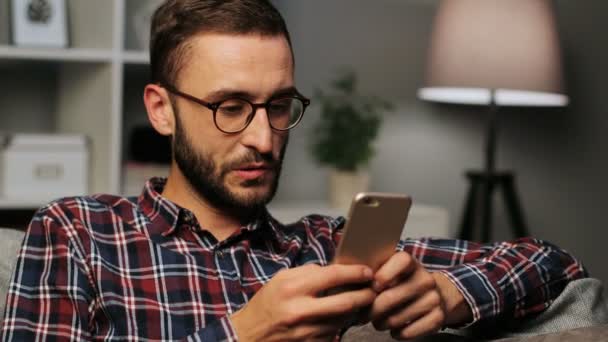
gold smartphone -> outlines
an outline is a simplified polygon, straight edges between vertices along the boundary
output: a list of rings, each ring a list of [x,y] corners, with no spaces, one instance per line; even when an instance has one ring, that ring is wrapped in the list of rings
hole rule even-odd
[[[410,197],[403,194],[381,193],[359,193],[353,198],[342,237],[337,249],[334,263],[349,264],[363,264],[369,266],[375,271],[395,253],[395,249],[400,239],[412,202]]]

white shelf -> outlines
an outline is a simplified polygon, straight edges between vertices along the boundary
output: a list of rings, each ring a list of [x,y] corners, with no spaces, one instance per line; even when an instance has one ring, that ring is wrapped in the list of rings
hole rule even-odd
[[[91,140],[89,151],[90,165],[88,177],[89,193],[107,193],[118,194],[123,191],[123,180],[122,169],[127,148],[129,128],[146,120],[145,111],[141,98],[141,93],[149,75],[142,70],[147,67],[149,58],[136,39],[134,20],[139,11],[159,2],[155,0],[68,0],[69,48],[54,48],[0,44],[0,74],[3,81],[0,85],[0,131],[6,134],[30,132],[37,133],[84,134]],[[0,198],[0,209],[33,209],[45,204],[46,200],[23,200]],[[9,25],[0,25],[0,36],[8,37],[6,30]]]
[[[41,207],[51,201],[27,199],[12,199],[0,198],[0,209],[20,210],[21,209],[27,210],[36,209]]]
[[[20,47],[16,46],[8,46],[0,46],[0,59],[21,60],[40,60],[64,62],[89,62],[108,63],[112,61],[113,57],[112,51],[107,49],[83,48],[59,48],[55,49],[51,48]]]

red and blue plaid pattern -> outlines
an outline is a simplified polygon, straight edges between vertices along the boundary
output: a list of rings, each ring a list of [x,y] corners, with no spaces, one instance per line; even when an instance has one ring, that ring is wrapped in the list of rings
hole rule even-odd
[[[197,222],[193,214],[160,196],[165,179],[151,179],[138,199],[103,195],[62,199],[41,209],[32,220],[20,252],[8,295],[2,331],[3,341],[56,340],[101,340],[154,341],[178,340],[201,341],[237,341],[229,316],[247,303],[256,292],[280,270],[310,263],[325,265],[332,259],[344,220],[312,215],[290,225],[281,225],[266,212],[226,240],[219,242]],[[564,251],[543,241],[528,239],[493,245],[481,245],[457,240],[423,239],[402,241],[399,245],[431,270],[445,273],[462,292],[473,310],[475,321],[493,318],[506,313],[516,318],[541,311],[557,296],[569,281],[587,275],[581,264]]]

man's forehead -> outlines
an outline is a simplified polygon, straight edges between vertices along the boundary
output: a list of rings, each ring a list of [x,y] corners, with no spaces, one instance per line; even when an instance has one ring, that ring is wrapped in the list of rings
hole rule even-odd
[[[188,54],[191,58],[190,62],[196,64],[197,61],[214,64],[239,67],[262,65],[273,66],[293,69],[293,56],[287,40],[283,35],[273,35],[249,34],[243,35],[216,33],[202,33],[191,38],[188,44]]]
[[[184,82],[193,81],[205,88],[206,92],[225,88],[232,89],[239,89],[253,93],[258,90],[262,93],[273,92],[277,89],[293,86],[293,59],[288,42],[283,36],[243,35],[236,35],[209,33],[204,33],[192,38],[188,45],[188,51],[185,57],[180,79]]]

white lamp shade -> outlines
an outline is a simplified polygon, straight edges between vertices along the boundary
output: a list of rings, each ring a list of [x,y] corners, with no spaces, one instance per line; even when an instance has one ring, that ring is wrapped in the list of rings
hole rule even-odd
[[[568,98],[564,93],[561,51],[551,0],[443,0],[439,6],[430,44],[426,84],[418,93],[421,99],[440,102],[480,105],[485,105],[492,102],[504,106],[567,106]]]

